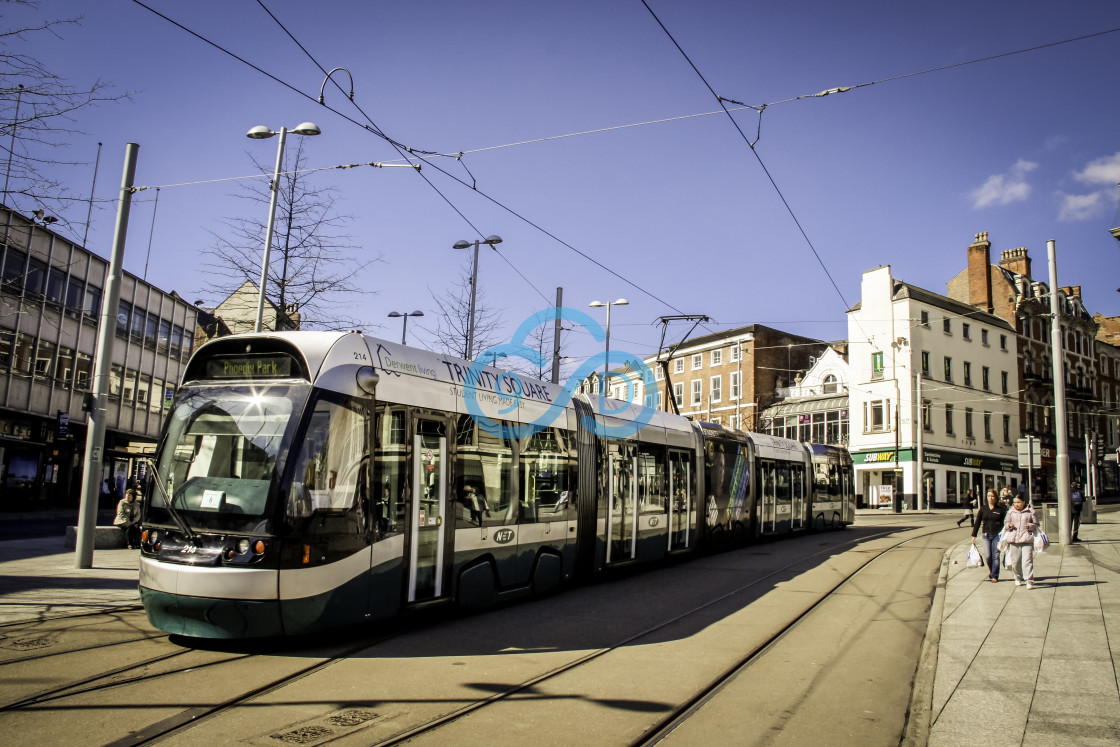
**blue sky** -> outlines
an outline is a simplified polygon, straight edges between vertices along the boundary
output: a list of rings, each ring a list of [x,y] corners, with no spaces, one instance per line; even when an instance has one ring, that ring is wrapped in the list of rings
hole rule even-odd
[[[861,272],[887,263],[902,280],[938,292],[965,265],[965,246],[986,230],[994,251],[1027,246],[1037,279],[1046,280],[1046,240],[1056,239],[1060,285],[1080,284],[1089,310],[1120,316],[1120,245],[1107,233],[1120,216],[1120,32],[972,64],[961,63],[1120,28],[1120,5],[1110,0],[1054,2],[738,2],[646,0],[718,95],[766,109],[733,112],[752,150],[641,0],[359,2],[266,0],[265,5],[324,68],[346,67],[354,78],[355,100],[383,132],[411,148],[465,156],[437,159],[422,170],[439,192],[410,170],[359,168],[319,172],[315,185],[336,187],[362,258],[380,258],[360,280],[373,293],[356,315],[385,326],[366,330],[395,340],[401,329],[389,310],[434,310],[431,294],[451,287],[469,264],[469,253],[452,251],[454,241],[499,233],[503,258],[484,252],[479,283],[511,332],[521,320],[550,303],[559,285],[569,306],[626,297],[631,305],[612,312],[612,347],[647,356],[656,350],[660,314],[708,314],[711,331],[755,322],[826,340],[846,336],[845,308],[858,301]],[[64,171],[74,194],[88,196],[98,142],[104,143],[89,248],[108,257],[126,142],[139,143],[138,184],[163,186],[153,228],[153,190],[135,196],[125,266],[139,276],[152,236],[150,282],[211,303],[197,256],[226,219],[258,205],[238,199],[236,177],[254,174],[248,153],[271,165],[276,141],[249,141],[246,130],[316,121],[324,134],[308,142],[312,167],[398,159],[386,141],[314,102],[325,76],[256,1],[146,2],[149,6],[288,83],[289,89],[128,0],[45,0],[37,10],[0,6],[6,25],[34,18],[84,17],[58,39],[36,36],[32,53],[76,86],[101,77],[133,98],[80,113],[66,159],[88,163]],[[565,353],[578,358],[599,350],[587,335],[575,332]],[[362,118],[338,90],[327,89],[326,103],[348,117]],[[499,146],[594,130],[602,132],[506,147]],[[846,93],[786,101],[845,85]],[[771,176],[801,225],[786,211]]]

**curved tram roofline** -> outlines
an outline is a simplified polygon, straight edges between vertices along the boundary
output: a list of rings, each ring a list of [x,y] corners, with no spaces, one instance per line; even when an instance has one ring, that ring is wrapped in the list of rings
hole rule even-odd
[[[192,357],[167,422],[144,495],[140,591],[150,621],[163,631],[197,637],[234,638],[306,633],[395,615],[410,609],[453,602],[472,608],[550,590],[618,568],[733,547],[767,537],[844,526],[855,520],[851,462],[845,450],[738,431],[658,412],[637,420],[641,408],[612,400],[606,406],[549,383],[524,379],[518,384],[493,367],[471,374],[469,362],[352,333],[295,332],[225,337],[206,344]],[[465,401],[476,392],[474,414]]]

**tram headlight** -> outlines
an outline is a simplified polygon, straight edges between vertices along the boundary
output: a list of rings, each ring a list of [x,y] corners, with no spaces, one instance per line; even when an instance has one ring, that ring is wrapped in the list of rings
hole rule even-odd
[[[253,547],[254,553],[259,556],[264,554],[266,548],[265,544],[263,540],[257,540]]]
[[[248,552],[250,547],[250,543],[248,539],[242,538],[238,543],[237,549],[239,554],[244,554]]]

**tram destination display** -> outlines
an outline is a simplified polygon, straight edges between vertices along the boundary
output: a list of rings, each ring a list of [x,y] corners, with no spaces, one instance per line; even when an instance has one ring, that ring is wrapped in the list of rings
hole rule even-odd
[[[270,379],[287,378],[292,375],[292,359],[289,355],[279,354],[277,355],[263,355],[214,358],[206,361],[205,374],[207,379]]]

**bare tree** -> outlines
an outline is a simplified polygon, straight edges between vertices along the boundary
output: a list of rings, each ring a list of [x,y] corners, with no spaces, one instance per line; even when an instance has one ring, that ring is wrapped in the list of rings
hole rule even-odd
[[[523,344],[541,356],[538,364],[526,358],[509,359],[499,363],[500,366],[540,380],[551,381],[554,347],[554,322],[551,318],[532,329]],[[572,363],[561,356],[560,383],[564,383],[572,368]],[[560,350],[563,351],[568,335],[569,328],[561,326]]]
[[[469,327],[471,286],[471,274],[469,269],[463,272],[460,282],[443,293],[437,293],[429,287],[429,292],[437,309],[436,313],[427,318],[434,319],[435,327],[421,326],[428,339],[429,348],[444,354],[466,359]],[[476,356],[486,349],[502,341],[498,333],[501,325],[501,314],[488,305],[484,291],[479,291],[476,296],[474,340],[474,352]]]
[[[343,230],[352,217],[336,213],[335,188],[312,188],[303,170],[306,160],[303,138],[298,138],[290,167],[281,174],[271,255],[265,296],[281,314],[290,318],[292,325],[305,329],[351,329],[366,326],[364,321],[351,313],[360,297],[372,294],[357,282],[358,274],[381,258],[353,259],[358,249]],[[236,196],[247,203],[243,216],[222,220],[228,230],[222,233],[211,231],[215,244],[204,251],[211,278],[203,292],[230,299],[250,282],[256,295],[259,283],[270,192],[269,183],[254,182]],[[250,156],[255,166],[267,174],[271,170]],[[245,309],[234,309],[240,317]],[[256,306],[254,299],[252,306],[254,317]]]
[[[78,112],[102,102],[128,98],[129,94],[110,94],[111,85],[99,79],[89,84],[74,86],[45,67],[41,61],[21,48],[45,33],[61,38],[60,27],[79,23],[80,19],[43,20],[35,25],[0,28],[0,156],[5,164],[2,199],[6,205],[27,211],[42,207],[64,216],[66,207],[70,202],[59,167],[84,165],[58,158],[58,152],[69,145],[70,137],[81,132],[76,128]],[[38,3],[27,0],[4,0],[9,6],[20,5],[38,9]]]

